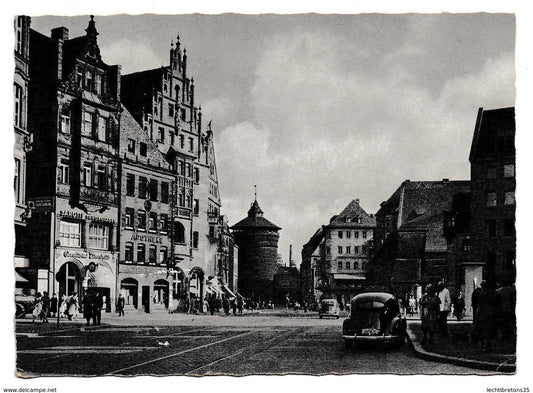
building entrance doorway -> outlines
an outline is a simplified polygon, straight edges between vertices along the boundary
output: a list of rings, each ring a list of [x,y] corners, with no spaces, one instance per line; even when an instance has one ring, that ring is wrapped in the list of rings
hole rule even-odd
[[[133,306],[136,310],[138,307],[138,283],[136,279],[130,278],[126,278],[121,281],[121,291],[125,299],[125,306]]]
[[[75,292],[79,294],[81,292],[82,282],[82,278],[81,271],[75,263],[71,262],[68,262],[61,266],[61,267],[56,275],[56,279],[59,284],[59,292],[60,296],[64,294],[68,296]]]
[[[148,286],[142,286],[142,305],[145,312],[148,313],[150,312],[150,287]]]

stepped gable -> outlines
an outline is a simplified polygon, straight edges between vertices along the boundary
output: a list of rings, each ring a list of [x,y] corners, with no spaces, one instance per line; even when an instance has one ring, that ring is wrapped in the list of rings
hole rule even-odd
[[[263,212],[258,203],[255,199],[248,212],[248,216],[230,228],[234,230],[253,229],[263,229],[280,230],[281,228],[271,222],[263,217]]]

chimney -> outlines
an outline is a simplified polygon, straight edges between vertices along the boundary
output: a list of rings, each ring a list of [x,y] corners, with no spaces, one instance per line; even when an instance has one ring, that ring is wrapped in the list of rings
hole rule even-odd
[[[69,34],[69,30],[65,27],[58,27],[51,30],[51,37],[55,39],[68,40]]]

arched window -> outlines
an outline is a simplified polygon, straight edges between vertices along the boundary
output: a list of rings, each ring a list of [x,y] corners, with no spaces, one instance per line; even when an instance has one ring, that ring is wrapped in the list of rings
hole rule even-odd
[[[359,268],[359,263],[356,261],[354,261],[354,265],[353,266],[354,270],[358,270]]]
[[[178,243],[185,243],[185,229],[183,225],[179,222],[175,222],[174,225],[174,241]]]

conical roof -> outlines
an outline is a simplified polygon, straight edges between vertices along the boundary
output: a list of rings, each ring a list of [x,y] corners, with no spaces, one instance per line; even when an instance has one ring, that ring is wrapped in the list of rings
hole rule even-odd
[[[252,229],[263,229],[280,230],[281,228],[277,226],[265,218],[263,216],[263,212],[258,203],[255,199],[248,212],[248,216],[230,228],[235,230]]]

